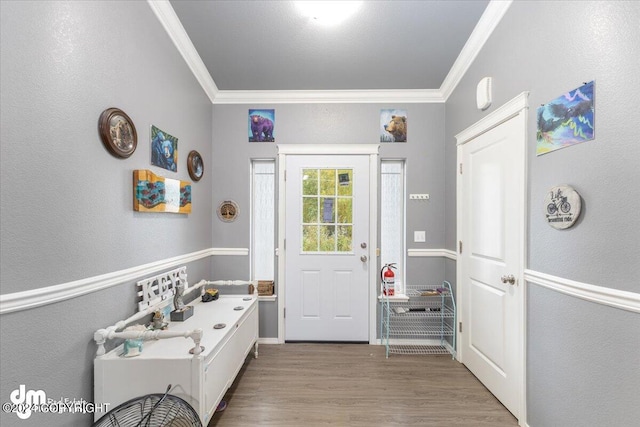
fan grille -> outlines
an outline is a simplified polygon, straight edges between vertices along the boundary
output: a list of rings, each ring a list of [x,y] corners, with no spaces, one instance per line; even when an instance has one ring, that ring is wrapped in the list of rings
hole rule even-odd
[[[190,427],[202,426],[199,417],[191,405],[187,402],[179,397],[167,394],[157,393],[159,394],[152,394],[132,399],[120,405],[107,413],[99,420],[94,423],[93,427]]]

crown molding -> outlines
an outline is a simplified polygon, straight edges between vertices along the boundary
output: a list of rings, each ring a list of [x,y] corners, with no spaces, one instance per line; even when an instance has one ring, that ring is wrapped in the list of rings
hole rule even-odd
[[[423,89],[417,90],[403,89],[401,90],[337,90],[333,91],[325,90],[294,90],[272,91],[228,91],[222,90],[218,91],[213,104],[295,104],[302,103],[307,104],[312,103],[442,103],[446,101],[439,90],[433,89]]]
[[[212,77],[193,44],[173,8],[168,0],[147,0],[149,5],[189,67],[212,103],[215,101],[218,89]]]
[[[484,45],[512,3],[512,0],[491,0],[470,36],[443,82],[440,88],[443,97],[446,101],[453,92],[470,67]]]
[[[444,103],[454,90],[512,3],[512,0],[491,0],[487,7],[439,89],[363,90],[338,90],[334,91],[316,90],[270,91],[253,91],[219,90],[168,0],[146,0],[207,95],[213,104],[276,104],[343,103]]]

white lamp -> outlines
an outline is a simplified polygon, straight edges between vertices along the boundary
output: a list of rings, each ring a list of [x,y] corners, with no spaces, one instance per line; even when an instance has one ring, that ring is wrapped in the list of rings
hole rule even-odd
[[[313,19],[322,24],[329,25],[335,25],[345,20],[352,15],[359,9],[363,2],[359,1],[315,1],[308,0],[304,1],[296,1],[295,4],[302,15]]]

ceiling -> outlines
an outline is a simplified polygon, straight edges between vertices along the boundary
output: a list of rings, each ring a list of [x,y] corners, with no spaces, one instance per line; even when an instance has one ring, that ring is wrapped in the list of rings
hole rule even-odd
[[[208,80],[211,87],[208,92],[212,100],[248,93],[295,91],[325,91],[330,92],[371,91],[434,92],[442,99],[442,90],[465,49],[469,51],[479,21],[486,21],[492,6],[501,2],[485,0],[363,1],[354,15],[341,23],[328,25],[321,20],[303,15],[293,1],[228,1],[172,0],[166,4],[176,22],[173,27],[183,27],[186,37],[180,42],[172,37],[201,82]],[[180,48],[191,44],[192,54],[187,54]],[[481,40],[475,43],[477,50],[485,43]],[[194,69],[194,62],[199,62],[199,71]],[[489,33],[493,30],[496,20],[495,15]],[[173,33],[164,21],[168,33]],[[477,51],[466,61],[472,61]]]

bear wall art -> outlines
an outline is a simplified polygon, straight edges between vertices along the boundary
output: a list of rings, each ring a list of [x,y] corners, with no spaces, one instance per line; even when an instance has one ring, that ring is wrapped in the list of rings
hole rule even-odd
[[[171,135],[152,125],[151,128],[151,164],[177,173],[178,155],[178,138]]]
[[[398,109],[382,109],[380,115],[380,142],[407,142],[407,111]]]
[[[264,110],[250,109],[248,110],[249,116],[248,137],[249,142],[275,142],[274,126],[275,124],[275,110],[271,109]]]

